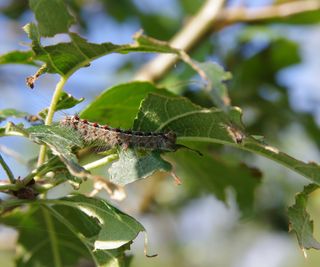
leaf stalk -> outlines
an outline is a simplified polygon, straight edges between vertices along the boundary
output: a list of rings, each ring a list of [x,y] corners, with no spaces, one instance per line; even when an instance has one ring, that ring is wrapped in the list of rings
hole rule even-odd
[[[15,179],[13,174],[11,170],[4,160],[2,156],[1,155],[0,153],[0,163],[3,168],[5,171],[7,175],[9,180],[10,180],[11,184],[15,184]]]
[[[52,123],[53,118],[57,105],[58,102],[64,88],[66,82],[69,76],[62,76],[59,82],[57,83],[52,99],[49,107],[47,116],[45,121],[45,125],[51,125]],[[38,167],[44,163],[46,154],[46,145],[42,145],[40,148],[40,150],[37,165]]]

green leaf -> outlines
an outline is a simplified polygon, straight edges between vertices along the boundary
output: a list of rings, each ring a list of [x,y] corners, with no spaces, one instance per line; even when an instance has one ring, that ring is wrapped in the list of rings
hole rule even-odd
[[[172,168],[171,164],[161,158],[160,153],[156,151],[148,152],[146,154],[142,154],[137,151],[130,149],[126,150],[121,150],[119,154],[119,160],[113,163],[112,164],[108,171],[110,175],[110,180],[114,183],[120,185],[124,185],[150,176],[157,171],[162,171],[169,172]]]
[[[310,184],[305,187],[303,191],[298,194],[295,199],[295,204],[288,209],[288,213],[290,225],[290,231],[294,231],[297,236],[299,244],[302,250],[314,248],[315,249],[320,250],[320,244],[313,236],[313,222],[310,217],[306,209],[307,205],[308,197],[311,193],[319,188],[319,186],[314,184]]]
[[[68,76],[80,68],[88,65],[92,61],[105,55],[112,53],[120,53],[125,54],[131,52],[154,52],[173,53],[177,53],[177,50],[169,47],[167,43],[163,43],[144,36],[140,33],[135,35],[135,42],[132,44],[120,45],[116,45],[108,42],[99,44],[91,43],[86,40],[75,33],[69,33],[69,36],[72,42],[59,43],[55,45],[41,46],[40,39],[41,35],[36,25],[32,23],[25,25],[24,29],[32,41],[32,49],[34,52],[34,60],[39,60],[44,62],[47,64],[48,72],[60,74],[62,76]]]
[[[84,98],[77,99],[72,96],[72,95],[67,93],[63,91],[60,96],[58,101],[57,104],[55,111],[57,111],[71,108],[82,102],[83,102]],[[48,108],[45,109],[39,112],[39,116],[45,119],[47,115],[48,111]]]
[[[308,178],[310,180],[320,185],[320,168],[318,164],[314,163],[305,163],[291,157],[275,148],[255,139],[251,136],[245,133],[241,124],[241,110],[238,108],[231,109],[228,115],[224,112],[216,108],[206,109],[194,104],[187,99],[182,97],[166,96],[157,93],[150,93],[143,102],[139,111],[138,116],[134,123],[134,130],[150,131],[154,131],[158,132],[166,130],[171,130],[177,134],[177,142],[186,141],[191,141],[210,142],[230,145],[261,155],[279,163]]]
[[[129,267],[130,262],[132,258],[132,256],[131,255],[127,255],[126,256],[125,251],[130,249],[130,244],[119,247],[121,248],[105,251],[107,250],[98,250],[94,251],[94,255],[98,263],[98,266],[105,267]]]
[[[148,93],[156,91],[157,89],[153,84],[146,82],[131,82],[122,84],[109,88],[103,92],[80,113],[80,116],[91,121],[96,121],[102,124],[109,124],[115,127],[120,127],[126,129],[130,129],[135,117],[138,112],[141,101],[145,98]]]
[[[224,83],[232,78],[232,76],[230,72],[226,72],[221,66],[214,62],[207,62],[201,63],[197,62],[196,64],[205,72],[208,79],[210,83],[209,86],[209,93],[211,98],[213,102],[218,107],[223,109],[230,105],[230,99],[229,99],[227,86]]]
[[[229,133],[227,127],[231,127],[231,122],[223,111],[215,108],[209,109],[205,109],[194,104],[186,98],[173,95],[164,90],[158,93],[150,93],[142,103],[137,118],[134,123],[134,130],[145,131],[151,131],[160,132],[172,130],[176,133],[179,139],[194,136],[195,138],[202,136],[208,138],[213,139],[222,143],[236,143]],[[189,140],[193,142],[198,140]]]
[[[12,51],[7,53],[0,56],[0,64],[25,64],[30,65],[37,66],[33,59],[34,53],[31,51],[21,51],[15,50],[17,51]]]
[[[29,209],[17,209],[12,212],[8,212],[0,218],[0,222],[16,228],[20,233],[18,242],[23,247],[23,251],[18,256],[19,266],[75,266],[79,259],[84,258],[95,262],[95,266],[122,266],[121,264],[124,260],[124,250],[127,249],[131,242],[141,231],[145,231],[142,225],[133,218],[112,206],[104,200],[90,198],[80,195],[74,195],[62,199],[52,200],[39,200],[31,202],[27,202]],[[20,201],[21,204],[26,203]]]
[[[254,169],[251,169],[244,165],[235,164],[231,164],[220,159],[207,155],[201,157],[193,153],[185,153],[185,151],[180,151],[169,156],[177,162],[177,172],[182,174],[178,175],[183,178],[183,184],[191,193],[199,195],[203,192],[214,194],[219,200],[226,201],[226,188],[232,188],[235,192],[238,205],[244,216],[251,213],[254,201],[255,189],[259,184],[261,173]]]
[[[59,33],[66,33],[69,31],[69,27],[76,21],[68,11],[64,1],[60,0],[49,0],[51,1],[43,0],[29,0],[30,7],[34,13],[37,21],[40,34],[45,37],[51,37]]]
[[[144,227],[137,221],[133,218],[117,209],[109,204],[104,200],[100,199],[90,198],[80,195],[65,199],[68,201],[72,202],[71,207],[76,208],[80,208],[81,211],[99,221],[101,229],[94,243],[94,248],[102,250],[109,249],[113,249],[118,248],[128,243],[134,239],[140,231],[145,231]],[[66,205],[70,205],[67,202]],[[65,203],[62,203],[63,206]]]
[[[23,25],[23,30],[27,33],[28,37],[32,42],[32,46],[35,48],[40,48],[40,42],[41,36],[38,29],[37,25],[34,23],[29,23],[24,26]]]
[[[8,109],[0,110],[0,122],[5,120],[11,117],[19,118],[23,118],[31,114],[28,113],[26,112],[19,111],[15,109],[9,108],[11,109]]]

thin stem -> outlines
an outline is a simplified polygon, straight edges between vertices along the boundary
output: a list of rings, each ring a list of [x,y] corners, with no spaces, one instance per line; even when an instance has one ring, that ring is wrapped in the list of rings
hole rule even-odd
[[[0,163],[5,171],[11,183],[13,184],[15,183],[15,179],[13,174],[11,170],[2,157],[0,153]]]
[[[51,125],[58,101],[60,97],[63,90],[65,84],[69,76],[65,77],[62,77],[56,86],[51,102],[45,122],[45,125]],[[46,147],[47,146],[43,145],[40,148],[40,150],[37,165],[38,167],[44,163],[46,154]]]
[[[281,18],[288,18],[288,17],[308,12],[315,11],[320,9],[320,2],[317,0],[302,0],[300,1],[296,1],[257,8],[246,8],[242,7],[234,8],[227,8],[221,11],[217,18],[216,22],[214,26],[214,30],[217,30],[232,24],[244,22],[248,23],[252,22],[263,21],[270,19]]]
[[[23,179],[23,184],[26,185],[33,179],[37,176],[40,177],[41,175],[41,174],[34,171],[33,171]]]
[[[0,184],[0,191],[12,190],[17,191],[20,187],[19,185],[15,184]]]
[[[53,255],[53,260],[54,266],[61,267],[63,266],[61,261],[61,257],[59,249],[59,243],[57,239],[55,227],[53,223],[52,218],[48,210],[44,207],[41,208],[48,232],[48,236],[50,241],[51,247],[51,251]]]
[[[83,166],[83,168],[87,170],[91,170],[98,167],[105,165],[119,158],[117,154],[112,154],[98,160],[90,163]]]

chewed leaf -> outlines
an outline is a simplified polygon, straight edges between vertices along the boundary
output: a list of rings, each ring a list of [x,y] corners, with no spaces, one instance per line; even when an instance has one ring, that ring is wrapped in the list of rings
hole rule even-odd
[[[136,35],[136,40],[133,44],[117,45],[108,42],[99,44],[91,43],[86,40],[75,33],[68,33],[71,40],[70,42],[60,43],[55,45],[43,46],[41,45],[40,40],[41,35],[36,25],[32,23],[25,25],[24,28],[32,42],[32,49],[34,53],[34,60],[39,60],[45,62],[47,67],[47,71],[53,73],[57,73],[63,76],[68,76],[78,69],[87,65],[92,61],[98,58],[111,53],[120,53],[125,54],[131,52],[157,52],[176,53],[176,50],[166,48],[161,50],[159,44],[152,45],[149,43],[141,42],[141,34]]]
[[[30,139],[36,142],[43,143],[47,144],[55,155],[59,156],[61,160],[67,167],[70,173],[75,176],[80,178],[84,178],[88,176],[88,172],[82,167],[78,163],[76,156],[72,152],[72,147],[83,147],[82,139],[76,131],[68,130],[62,128],[57,126],[46,126],[37,126],[31,127],[27,129],[30,135]]]
[[[41,126],[36,126],[28,128],[27,130],[30,134],[30,138],[36,141],[42,142],[53,145],[62,153],[67,153],[67,151],[71,151],[71,147],[83,147],[83,143],[81,137],[77,132],[70,129],[67,130],[63,128],[56,125],[52,126],[40,125]]]
[[[74,17],[69,13],[65,5],[64,1],[60,0],[49,1],[45,0],[30,0],[29,3],[30,7],[34,13],[37,21],[40,34],[45,37],[51,37],[59,33],[67,33],[69,30],[69,28],[75,21]]]
[[[141,101],[145,98],[148,93],[156,91],[157,89],[153,84],[146,82],[131,82],[117,85],[104,91],[96,98],[80,113],[80,117],[87,119],[91,121],[96,121],[102,124],[108,124],[114,127],[120,127],[126,129],[132,128],[132,123],[135,117],[138,112]]]
[[[82,102],[83,102],[84,98],[77,99],[72,96],[72,95],[67,93],[63,91],[60,97],[59,98],[56,109],[55,110],[57,111],[71,108]],[[43,117],[41,118],[46,118],[48,112],[48,108],[47,108],[39,112],[39,116]]]
[[[146,154],[141,154],[140,152],[130,149],[126,150],[121,150],[119,154],[119,160],[112,164],[108,171],[110,175],[110,180],[116,184],[120,185],[124,185],[150,176],[157,171],[164,171],[169,172],[172,168],[171,164],[161,158],[160,153],[156,151],[150,152]]]
[[[16,110],[17,109],[10,109],[12,108],[8,109],[0,110],[0,122],[7,119],[8,118],[13,117],[18,118],[22,118],[29,115],[29,113]]]
[[[186,98],[172,95],[163,93],[150,93],[142,103],[137,118],[134,123],[134,129],[142,131],[153,131],[158,132],[171,130],[175,132],[179,139],[191,137],[197,138],[201,137],[210,139],[222,143],[236,143],[234,137],[229,128],[234,127],[236,131],[243,134],[236,124],[232,122],[222,110],[214,108],[210,109],[206,109],[194,104]]]
[[[34,53],[31,51],[13,51],[6,53],[7,54],[0,55],[0,64],[24,64],[36,66],[38,65],[33,61]]]
[[[76,195],[66,199],[72,207],[79,209],[84,213],[89,216],[95,218],[100,225],[101,229],[95,240],[94,244],[94,248],[99,250],[112,249],[118,248],[134,239],[138,234],[140,232],[145,230],[143,226],[133,218],[117,209],[106,202],[105,200],[92,198],[88,198],[81,195]]]
[[[319,185],[311,184],[304,188],[304,191],[300,193],[296,196],[296,200],[295,204],[288,209],[288,213],[290,224],[290,231],[294,231],[297,236],[299,244],[302,250],[314,248],[315,249],[320,250],[320,243],[314,238],[313,233],[313,222],[310,218],[310,216],[306,210],[308,198],[309,194],[318,189]]]
[[[19,232],[19,238],[18,243],[24,248],[22,253],[17,252],[17,257],[21,266],[75,266],[80,257],[95,262],[95,266],[120,266],[121,261],[125,259],[124,251],[129,248],[130,242],[142,231],[146,231],[140,223],[130,216],[120,211],[111,205],[106,200],[89,198],[82,195],[74,195],[65,198],[53,200],[39,200],[31,202],[20,201],[21,204],[27,204],[30,209],[19,209],[1,216],[0,222],[6,225],[16,227]]]
[[[315,163],[305,163],[289,156],[275,148],[264,143],[256,139],[244,132],[242,124],[240,126],[241,110],[238,108],[231,108],[228,114],[217,108],[206,109],[194,104],[189,100],[183,97],[165,95],[158,93],[150,93],[143,102],[139,111],[138,116],[134,123],[134,129],[145,131],[157,131],[170,130],[176,133],[178,138],[177,142],[190,141],[210,142],[230,145],[264,156],[281,164],[304,176],[310,180],[320,185],[320,166]]]

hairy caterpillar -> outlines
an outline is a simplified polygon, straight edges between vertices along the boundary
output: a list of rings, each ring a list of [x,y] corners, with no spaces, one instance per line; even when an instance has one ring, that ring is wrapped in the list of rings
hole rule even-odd
[[[80,134],[86,142],[91,143],[100,142],[104,144],[107,148],[112,148],[116,146],[120,146],[125,149],[130,147],[135,148],[147,150],[158,150],[171,152],[176,151],[179,146],[176,143],[176,134],[171,131],[167,133],[143,132],[139,131],[123,130],[117,128],[113,128],[107,125],[101,125],[97,123],[90,122],[84,119],[80,119],[76,114],[75,116],[68,116],[60,121],[60,126],[72,128]]]

